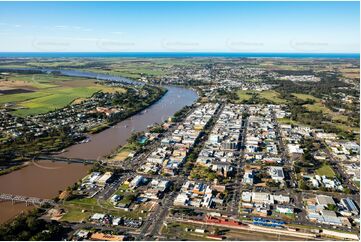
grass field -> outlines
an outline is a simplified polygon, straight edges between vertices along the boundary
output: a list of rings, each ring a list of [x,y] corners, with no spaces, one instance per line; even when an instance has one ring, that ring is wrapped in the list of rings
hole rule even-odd
[[[298,125],[300,124],[296,121],[292,120],[288,118],[280,118],[276,120],[279,122],[277,123],[284,124]]]
[[[69,210],[61,219],[62,221],[75,222],[79,222],[86,221],[91,215],[91,213],[89,212],[83,212],[80,210]]]
[[[287,103],[287,100],[280,98],[280,94],[276,91],[272,90],[269,90],[265,91],[259,92],[260,97],[264,98],[277,104],[283,104]]]
[[[320,167],[320,168],[316,170],[316,174],[320,176],[325,176],[331,178],[335,177],[335,173],[331,167],[331,166],[325,164]]]
[[[116,91],[125,92],[125,88],[117,88],[109,87],[98,84],[94,80],[83,78],[79,78],[41,74],[33,75],[15,74],[8,77],[8,80],[1,83],[1,88],[20,88],[33,91],[32,92],[12,94],[0,95],[0,104],[11,103],[15,103],[18,109],[12,112],[14,114],[23,117],[29,115],[34,115],[48,112],[57,109],[62,108],[76,100],[83,100],[92,96],[95,92],[102,91],[111,93]]]
[[[78,98],[83,98],[90,97],[94,93],[102,89],[94,87],[86,87],[82,88],[71,88],[59,89],[52,93],[49,93],[49,95],[43,96],[29,100],[17,103],[17,104],[25,109],[19,109],[13,112],[14,115],[21,116],[33,115],[35,114],[44,113],[58,109],[63,107],[69,104],[74,100]]]
[[[298,98],[298,99],[306,101],[307,100],[313,100],[314,102],[313,104],[309,104],[303,105],[306,109],[312,112],[321,112],[326,115],[330,117],[332,121],[332,124],[337,128],[343,131],[348,131],[346,132],[353,131],[358,131],[359,129],[348,125],[348,117],[340,113],[334,112],[327,107],[323,104],[321,99],[318,98],[311,95],[305,94],[296,93],[292,93],[292,95]]]
[[[140,145],[138,142],[134,142],[132,143],[128,142],[123,146],[118,149],[108,160],[109,162],[120,161],[124,161],[128,156],[131,152],[135,152],[138,148],[139,150]]]
[[[292,95],[299,99],[304,100],[302,101],[310,100],[314,100],[315,102],[319,102],[320,100],[320,99],[308,94],[296,93],[292,93]]]
[[[81,199],[75,199],[63,202],[63,207],[66,209],[67,213],[63,216],[62,220],[70,222],[76,220],[87,219],[90,214],[99,213],[105,213],[110,214],[115,216],[126,217],[137,219],[140,217],[144,218],[147,216],[147,212],[142,213],[141,210],[146,208],[142,206],[135,210],[131,211],[126,211],[119,209],[115,208],[109,201],[99,200],[99,201],[93,198],[83,198]],[[83,210],[87,213],[78,213]]]
[[[280,94],[276,91],[272,90],[260,91],[244,90],[240,90],[236,92],[239,98],[239,101],[246,101],[252,98],[252,96],[256,94],[261,98],[263,98],[271,102],[278,104],[283,104],[287,103],[287,100],[280,98]]]
[[[252,91],[239,90],[238,92],[237,90],[237,94],[240,101],[245,101],[249,100],[252,96]]]

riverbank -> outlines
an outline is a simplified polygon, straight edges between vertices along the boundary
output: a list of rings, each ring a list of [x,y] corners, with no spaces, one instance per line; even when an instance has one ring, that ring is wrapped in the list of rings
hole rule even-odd
[[[59,155],[63,157],[72,158],[90,159],[91,160],[101,159],[119,147],[125,144],[130,136],[135,132],[145,131],[150,126],[155,124],[164,122],[168,117],[173,115],[184,107],[192,105],[198,98],[197,93],[192,90],[180,87],[168,86],[163,86],[167,91],[161,98],[140,112],[98,133],[89,135],[90,141],[87,143],[71,145],[67,150]],[[60,191],[73,184],[86,175],[90,167],[80,164],[71,164],[59,162],[43,161],[39,162],[35,161],[24,168],[23,168],[0,177],[0,192],[44,198],[53,198],[58,195]],[[0,205],[1,223],[12,218],[23,211],[30,209],[32,207],[25,207],[25,204],[18,203],[14,205],[10,203],[4,202]],[[112,76],[102,76],[107,80],[112,80]],[[114,77],[116,80],[120,77]]]
[[[26,162],[22,162],[22,164],[11,166],[0,171],[0,176],[3,175],[5,175],[17,170],[18,170],[27,166],[29,163],[27,160]]]
[[[97,93],[93,95],[91,99],[83,100],[80,104],[69,105],[56,111],[46,114],[19,120],[14,119],[10,115],[3,120],[6,125],[18,127],[15,131],[19,131],[21,135],[2,144],[0,151],[0,161],[4,163],[4,167],[9,166],[5,173],[9,173],[16,168],[10,169],[11,164],[18,165],[20,161],[26,162],[30,159],[44,153],[49,154],[63,150],[74,144],[83,140],[90,134],[98,133],[144,110],[158,101],[165,95],[168,89],[161,87],[145,85],[141,87],[124,87],[125,91],[121,93]],[[113,113],[105,113],[110,109]],[[54,126],[47,125],[52,122]],[[21,127],[29,127],[27,130]],[[30,139],[26,137],[34,136]],[[111,82],[109,85],[114,86]],[[37,133],[34,135],[35,129]]]

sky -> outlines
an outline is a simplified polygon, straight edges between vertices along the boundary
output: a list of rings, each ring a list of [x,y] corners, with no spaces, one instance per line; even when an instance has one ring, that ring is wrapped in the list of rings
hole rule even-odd
[[[260,52],[313,53],[359,53],[360,37],[360,9],[359,2],[354,2],[0,2],[0,52],[7,52]]]

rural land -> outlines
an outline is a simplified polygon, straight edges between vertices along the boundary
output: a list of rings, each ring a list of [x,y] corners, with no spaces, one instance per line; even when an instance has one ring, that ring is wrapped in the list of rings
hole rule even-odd
[[[88,58],[84,57],[30,57],[26,58],[0,57],[0,240],[100,240],[104,241],[139,240],[339,240],[359,241],[360,236],[360,61],[355,58],[281,58],[199,57],[107,57]]]

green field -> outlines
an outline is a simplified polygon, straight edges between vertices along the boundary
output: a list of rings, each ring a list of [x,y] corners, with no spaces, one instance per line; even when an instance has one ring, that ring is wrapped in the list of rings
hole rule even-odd
[[[327,107],[323,104],[321,99],[318,98],[311,95],[305,94],[296,93],[292,93],[292,95],[301,100],[305,101],[309,100],[313,100],[315,102],[312,104],[307,104],[303,105],[308,111],[315,112],[320,112],[328,116],[332,121],[333,126],[340,130],[349,132],[350,131],[359,131],[358,127],[351,127],[348,123],[349,120],[347,116],[340,113],[334,112]]]
[[[141,208],[131,211],[126,211],[119,209],[115,208],[109,201],[102,200],[98,200],[93,198],[83,198],[81,199],[75,199],[63,202],[63,206],[66,210],[68,212],[64,215],[62,220],[72,222],[70,221],[78,220],[87,219],[89,214],[100,213],[105,213],[113,215],[113,216],[126,217],[137,219],[140,217],[144,218],[147,216],[147,212],[142,213]],[[83,210],[87,213],[78,213]]]
[[[23,109],[18,109],[12,113],[18,116],[24,116],[37,114],[44,113],[58,109],[63,107],[69,104],[74,100],[78,98],[85,98],[89,97],[94,93],[102,89],[101,88],[91,87],[86,87],[84,88],[73,88],[57,89],[53,94],[51,92],[44,96],[42,94],[40,97],[18,103],[18,107],[19,106],[23,107]]]
[[[276,104],[283,104],[287,103],[287,100],[280,98],[280,94],[276,91],[272,90],[261,91],[243,90],[238,90],[237,93],[239,100],[240,101],[247,101],[251,99],[253,95],[258,95],[259,98],[262,98],[267,100]]]
[[[123,92],[125,88],[117,88],[109,87],[98,84],[94,80],[83,78],[78,78],[62,76],[58,76],[49,74],[38,74],[34,75],[30,74],[12,74],[6,78],[8,79],[2,82],[0,87],[5,88],[18,88],[32,91],[32,92],[12,94],[0,95],[0,105],[7,103],[11,103],[15,104],[16,110],[12,112],[15,115],[23,117],[29,115],[33,115],[40,114],[62,108],[70,104],[75,100],[82,98],[90,98],[94,93],[99,91],[110,92],[118,91]]]
[[[245,101],[249,100],[252,96],[252,91],[240,90],[236,92],[238,93],[237,94],[240,101]]]
[[[325,164],[323,165],[319,168],[316,170],[316,174],[320,176],[325,176],[331,178],[335,177],[335,173],[331,167],[331,166]]]
[[[75,222],[79,222],[86,221],[92,214],[89,212],[83,212],[80,210],[69,210],[61,219],[62,221]]]
[[[319,102],[320,100],[320,99],[308,94],[296,93],[292,93],[292,95],[299,99],[304,101],[308,100],[312,100],[316,102]]]
[[[280,98],[280,94],[276,91],[272,90],[269,90],[265,91],[259,92],[260,97],[261,97],[277,104],[283,104],[287,103],[287,100]]]
[[[298,125],[300,124],[296,121],[292,120],[288,118],[280,118],[276,120],[279,122],[277,123],[284,124]]]

